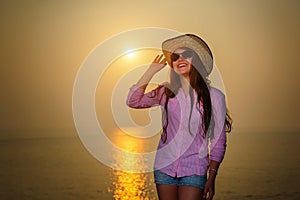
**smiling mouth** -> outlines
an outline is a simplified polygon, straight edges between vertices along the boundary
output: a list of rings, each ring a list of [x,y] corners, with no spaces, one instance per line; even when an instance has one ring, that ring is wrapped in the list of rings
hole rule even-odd
[[[178,67],[179,68],[186,67],[188,65],[185,63],[181,63],[183,64],[179,64]]]

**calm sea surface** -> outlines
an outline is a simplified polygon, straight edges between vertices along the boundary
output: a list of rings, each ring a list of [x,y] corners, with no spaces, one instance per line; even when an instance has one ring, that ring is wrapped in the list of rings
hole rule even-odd
[[[76,133],[68,134],[64,137],[64,132],[56,132],[51,136],[36,136],[28,137],[24,132],[24,137],[9,137],[15,133],[3,132],[0,141],[0,184],[0,200],[29,199],[99,199],[103,200],[116,199],[157,199],[152,173],[131,174],[111,169],[98,161],[85,149]],[[289,199],[300,199],[300,189],[299,185],[300,173],[300,133],[230,133],[228,137],[228,148],[217,179],[215,200],[270,199],[274,200]],[[112,136],[112,141],[123,141],[118,145],[127,144],[131,147],[145,147],[146,144],[133,144],[127,137],[120,136]]]

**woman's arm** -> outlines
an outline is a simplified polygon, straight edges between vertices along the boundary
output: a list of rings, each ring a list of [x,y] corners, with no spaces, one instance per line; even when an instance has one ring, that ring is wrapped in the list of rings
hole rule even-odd
[[[214,120],[213,135],[210,141],[210,158],[208,178],[204,191],[204,197],[208,200],[212,200],[215,192],[215,181],[216,177],[220,164],[224,158],[226,147],[226,141],[227,141],[226,137],[225,124],[226,110],[225,97],[223,93],[217,89],[213,88],[211,92],[212,109],[213,113]]]
[[[136,84],[131,87],[129,93],[127,97],[127,102],[126,102],[129,107],[136,108],[147,108],[152,106],[157,105],[161,102],[161,99],[164,89],[163,87],[159,87],[146,94],[144,93],[147,86],[150,81],[155,74],[159,71],[166,66],[166,59],[162,57],[164,56],[162,55],[158,55],[154,60],[153,62],[146,71],[141,77]]]
[[[153,62],[152,63],[146,71],[138,81],[135,85],[140,88],[145,89],[152,78],[155,74],[166,66],[166,59],[162,56],[164,55],[157,55]]]
[[[216,161],[212,160],[210,160],[209,167],[209,173],[207,181],[205,185],[204,191],[203,195],[204,193],[203,199],[208,200],[212,200],[215,193],[215,181],[217,174],[218,169],[220,165],[220,163]]]

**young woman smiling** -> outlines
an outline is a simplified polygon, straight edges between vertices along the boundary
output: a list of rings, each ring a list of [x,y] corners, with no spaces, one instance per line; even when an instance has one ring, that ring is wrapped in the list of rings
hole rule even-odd
[[[154,177],[158,194],[159,200],[186,200],[213,199],[215,191],[215,180],[220,164],[223,160],[226,148],[226,131],[231,132],[231,119],[227,112],[224,94],[219,90],[210,86],[208,77],[212,70],[213,66],[213,56],[207,44],[198,36],[191,34],[186,34],[166,40],[162,44],[162,48],[163,54],[156,57],[153,62],[135,85],[131,86],[127,101],[127,105],[133,108],[147,108],[155,106],[161,106],[162,110],[162,126],[163,132],[157,148],[154,170]],[[147,93],[144,92],[152,77],[167,65],[167,62],[171,68],[170,73],[170,81]]]

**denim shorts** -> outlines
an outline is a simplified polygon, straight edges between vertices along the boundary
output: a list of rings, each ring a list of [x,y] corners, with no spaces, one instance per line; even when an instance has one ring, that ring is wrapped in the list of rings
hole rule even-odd
[[[200,176],[202,175],[194,175],[182,177],[173,177],[166,174],[158,170],[155,170],[154,173],[154,180],[156,184],[163,184],[170,185],[174,184],[180,186],[192,186],[197,188],[204,189],[205,184],[207,179],[206,175]]]

